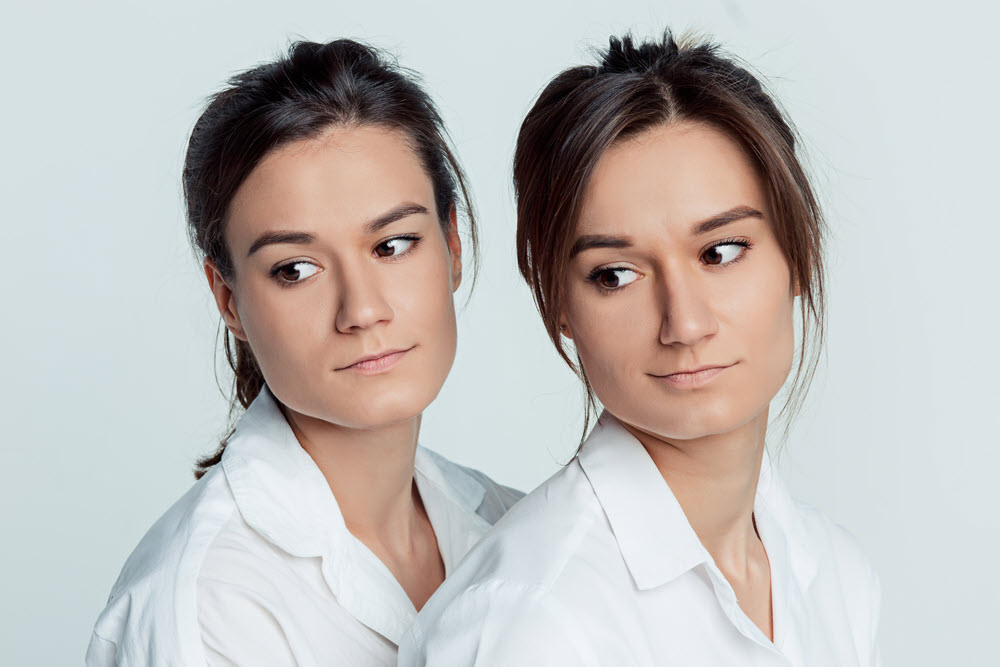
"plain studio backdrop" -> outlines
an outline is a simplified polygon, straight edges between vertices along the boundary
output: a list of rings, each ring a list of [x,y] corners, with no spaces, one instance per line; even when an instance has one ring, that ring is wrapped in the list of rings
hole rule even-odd
[[[845,1],[808,5],[794,1],[528,2],[215,2],[177,0],[167,3],[25,3],[6,8],[0,29],[3,70],[2,238],[5,278],[2,282],[2,517],[0,659],[6,665],[68,665],[82,662],[91,628],[127,555],[150,525],[190,486],[194,459],[213,449],[226,423],[226,403],[215,381],[217,313],[186,239],[179,179],[187,136],[207,97],[232,74],[278,55],[294,39],[358,38],[390,50],[419,73],[441,107],[471,181],[482,227],[484,260],[478,286],[459,320],[459,351],[451,376],[425,417],[421,442],[506,483],[529,491],[569,459],[580,437],[582,393],[547,339],[513,259],[515,220],[509,174],[515,138],[522,117],[548,78],[569,65],[588,62],[611,33],[654,37],[666,26],[709,33],[764,74],[798,126],[829,219],[829,336],[826,359],[780,457],[783,474],[798,497],[821,508],[857,536],[881,573],[883,596],[881,638],[887,666],[997,665],[994,634],[1000,614],[996,561],[1000,425],[997,206],[997,77],[993,33],[998,11],[986,4]]]

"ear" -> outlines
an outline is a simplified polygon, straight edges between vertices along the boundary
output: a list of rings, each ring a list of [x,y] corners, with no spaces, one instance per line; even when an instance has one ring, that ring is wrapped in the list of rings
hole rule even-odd
[[[203,264],[203,268],[218,309],[228,329],[238,339],[246,342],[247,338],[244,331],[238,314],[233,290],[225,280],[214,261],[206,257]]]
[[[449,250],[451,265],[452,291],[457,291],[461,283],[462,277],[462,246],[461,239],[458,232],[456,207],[453,204],[450,209],[448,228],[446,232],[446,241]]]
[[[558,320],[559,324],[559,331],[561,335],[573,341],[573,335],[564,311],[561,312]]]

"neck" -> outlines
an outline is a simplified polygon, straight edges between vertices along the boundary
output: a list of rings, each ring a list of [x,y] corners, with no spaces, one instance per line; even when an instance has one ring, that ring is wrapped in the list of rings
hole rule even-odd
[[[639,439],[669,486],[699,539],[721,568],[744,571],[752,551],[760,546],[753,522],[753,507],[764,448],[767,415],[766,411],[732,432],[687,440],[669,440],[625,424],[625,428]]]
[[[283,406],[282,410],[301,446],[311,456],[326,479],[336,499],[348,530],[364,542],[389,544],[410,542],[417,525],[419,498],[413,483],[414,462],[420,423],[420,415],[398,423],[367,429],[348,428],[301,414]]]

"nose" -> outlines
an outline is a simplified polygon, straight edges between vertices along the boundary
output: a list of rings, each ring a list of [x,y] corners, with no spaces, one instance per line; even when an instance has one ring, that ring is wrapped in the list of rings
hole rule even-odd
[[[345,268],[341,274],[339,301],[335,319],[335,329],[342,333],[352,333],[391,321],[394,311],[386,299],[383,287],[380,283],[377,276],[361,267]]]
[[[707,291],[699,281],[695,270],[690,272],[674,271],[663,275],[660,287],[660,302],[662,313],[659,341],[665,345],[675,345],[693,346],[702,340],[717,333],[719,325]]]

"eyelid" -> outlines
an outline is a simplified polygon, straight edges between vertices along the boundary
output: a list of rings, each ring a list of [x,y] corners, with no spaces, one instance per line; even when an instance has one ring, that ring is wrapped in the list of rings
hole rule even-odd
[[[377,259],[387,261],[394,261],[407,256],[416,249],[423,239],[421,235],[413,233],[404,233],[387,237],[375,243],[372,249],[372,254]],[[402,253],[383,257],[379,256],[375,253],[375,249],[382,245],[394,240],[399,240],[399,239],[412,241],[411,245],[405,250]]]
[[[308,259],[301,258],[282,262],[273,267],[269,273],[270,278],[276,282],[281,288],[288,288],[303,284],[320,273],[324,270],[318,263]],[[298,265],[296,264],[307,264],[316,267],[317,271],[311,275],[296,281],[288,281],[278,274],[286,267]]]
[[[609,295],[625,288],[634,282],[644,277],[641,271],[637,269],[619,264],[613,263],[596,267],[589,272],[585,280],[593,285],[596,290],[602,295]],[[637,275],[636,279],[618,287],[610,288],[605,287],[599,284],[598,277],[603,273],[608,271],[629,271]]]
[[[630,265],[626,262],[608,262],[591,269],[588,273],[588,275],[594,275],[607,270],[629,270],[641,275],[641,271],[633,265]]]
[[[753,242],[747,237],[731,237],[711,242],[703,247],[701,254],[714,247],[725,245],[739,245],[748,248],[753,246]]]
[[[743,249],[735,258],[724,264],[714,265],[709,266],[724,267],[728,267],[743,260],[750,249],[755,245],[748,237],[732,237],[716,241],[705,246],[699,253],[699,261],[708,250],[719,246],[734,245],[741,246]]]
[[[321,268],[318,262],[308,258],[302,257],[300,258],[295,258],[287,260],[283,260],[273,266],[270,270],[270,275],[275,275],[278,270],[287,266],[302,263],[308,263]]]

